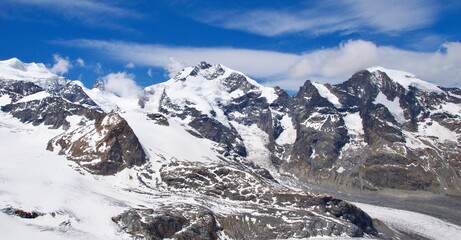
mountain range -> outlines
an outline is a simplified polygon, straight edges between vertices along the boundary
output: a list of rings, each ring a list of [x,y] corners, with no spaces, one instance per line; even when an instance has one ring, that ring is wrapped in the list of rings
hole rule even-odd
[[[313,191],[325,189],[350,193],[417,193],[461,195],[461,89],[441,87],[420,79],[411,73],[376,67],[357,72],[347,80],[335,85],[306,81],[295,95],[290,95],[281,88],[266,87],[242,73],[221,65],[202,62],[196,66],[185,68],[165,82],[146,87],[132,96],[119,96],[107,88],[108,80],[97,80],[91,90],[82,84],[51,73],[44,64],[24,63],[15,58],[0,62],[0,134],[3,156],[0,172],[0,207],[4,214],[0,222],[14,221],[13,228],[23,228],[26,220],[29,228],[56,233],[53,238],[104,239],[141,237],[147,239],[281,239],[323,236],[362,237],[389,239],[422,239],[414,233],[391,227],[369,215],[349,202]],[[91,229],[93,224],[101,225],[101,230]],[[36,198],[48,199],[46,204]],[[48,189],[41,193],[38,188]]]

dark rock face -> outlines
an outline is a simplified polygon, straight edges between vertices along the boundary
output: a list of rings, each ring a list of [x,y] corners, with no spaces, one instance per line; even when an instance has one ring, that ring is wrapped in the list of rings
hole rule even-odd
[[[21,122],[26,123],[31,123],[36,126],[41,124],[48,125],[52,128],[56,129],[62,127],[68,128],[69,122],[65,119],[69,116],[76,115],[81,115],[92,118],[99,114],[99,112],[85,108],[83,106],[71,103],[59,97],[47,97],[40,100],[34,100],[27,102],[9,104],[1,108],[2,111],[10,113],[16,118],[20,119]]]
[[[67,100],[73,103],[74,103],[88,107],[99,108],[97,104],[86,94],[80,86],[74,83],[69,81],[65,85],[61,86],[60,87],[57,91],[58,95]]]
[[[349,111],[357,109],[363,122],[364,135],[363,139],[366,143],[365,147],[360,156],[362,166],[354,171],[353,175],[363,177],[361,188],[381,189],[386,188],[410,190],[427,190],[432,191],[441,186],[439,180],[443,174],[437,172],[440,170],[428,171],[426,158],[420,149],[407,147],[407,143],[415,140],[409,140],[407,135],[412,134],[417,135],[426,119],[434,119],[438,115],[429,113],[434,107],[447,102],[446,94],[424,91],[410,86],[408,90],[392,80],[383,72],[378,71],[373,73],[363,71],[356,74],[349,80],[341,84],[333,86],[332,92],[336,94],[345,108]],[[403,112],[402,120],[397,119],[385,105],[376,102],[378,93],[389,102],[394,102],[399,105]],[[439,162],[448,162],[449,158],[438,156]],[[432,144],[428,144],[425,151],[429,152]],[[440,148],[447,143],[438,142]],[[356,163],[356,159],[345,159]],[[454,179],[460,179],[456,175]]]
[[[460,174],[452,174],[459,171],[459,166],[456,162],[461,156],[454,153],[454,149],[460,149],[459,139],[453,139],[452,143],[419,137],[420,131],[434,122],[454,132],[459,132],[459,127],[455,127],[460,121],[461,117],[441,110],[444,104],[460,104],[454,89],[445,89],[445,92],[434,92],[422,90],[411,86],[407,89],[391,79],[383,72],[375,72],[361,71],[352,76],[348,81],[335,85],[323,85],[339,100],[340,106],[333,105],[327,98],[323,97],[310,81],[306,82],[295,96],[284,101],[283,105],[288,107],[287,114],[292,117],[297,134],[296,141],[290,146],[283,146],[284,155],[290,158],[283,158],[277,166],[280,172],[296,176],[299,180],[309,182],[314,181],[320,184],[335,185],[339,187],[367,190],[377,190],[385,188],[411,190],[437,191],[450,185],[449,191],[461,191],[455,184],[460,183]],[[352,124],[359,125],[363,132],[358,135],[346,127],[346,119],[351,125],[351,115],[358,116],[353,119],[361,120]],[[402,109],[401,120],[394,112],[379,101],[392,102]],[[407,143],[421,141],[424,147],[413,147]],[[452,170],[444,171],[442,165]],[[277,127],[273,135],[277,136]],[[446,147],[454,147],[450,150]],[[428,169],[428,163],[432,168]],[[440,151],[435,149],[445,149]]]
[[[216,219],[212,212],[207,209],[185,204],[174,206],[166,206],[159,210],[145,209],[130,209],[119,215],[112,218],[112,220],[122,226],[127,232],[136,236],[141,236],[145,238],[154,240],[158,239],[171,238],[182,240],[190,239],[193,240],[214,240],[218,239],[217,233],[220,229],[218,228]]]
[[[247,154],[245,147],[241,138],[237,132],[234,128],[228,128],[224,126],[218,121],[205,115],[202,115],[195,118],[188,124],[200,133],[204,137],[218,143],[225,149],[228,151],[233,150],[239,155],[245,157]]]
[[[19,100],[25,96],[27,96],[44,90],[43,88],[34,84],[34,83],[22,81],[0,81],[0,96],[7,95],[9,95],[12,100],[12,102],[15,102]]]
[[[239,89],[245,92],[247,92],[253,89],[255,89],[255,86],[249,83],[245,76],[242,75],[237,73],[231,73],[229,77],[226,78],[223,82],[223,87],[224,85],[226,91],[229,92],[229,93]]]
[[[165,126],[169,126],[169,123],[167,118],[161,114],[157,113],[150,113],[146,115],[148,116],[147,117],[155,122],[156,124]]]
[[[164,114],[183,119],[190,118],[191,120],[188,125],[197,131],[200,137],[206,138],[218,143],[221,148],[225,151],[235,153],[241,156],[246,156],[247,154],[246,149],[240,136],[234,127],[229,127],[231,128],[225,126],[211,116],[204,114],[192,107],[186,106],[184,109],[174,104],[166,94],[163,94],[160,107],[160,111]],[[180,115],[176,113],[180,111]]]
[[[118,114],[111,113],[109,114],[100,114],[96,118],[81,120],[85,122],[93,119],[94,123],[90,122],[84,123],[82,127],[70,132],[66,132],[56,137],[49,142],[47,149],[53,151],[56,146],[60,146],[59,154],[66,155],[68,159],[78,163],[95,174],[108,175],[114,174],[124,169],[142,165],[147,162],[147,157],[137,137],[125,119],[121,118]],[[72,140],[79,135],[81,136],[76,140]]]

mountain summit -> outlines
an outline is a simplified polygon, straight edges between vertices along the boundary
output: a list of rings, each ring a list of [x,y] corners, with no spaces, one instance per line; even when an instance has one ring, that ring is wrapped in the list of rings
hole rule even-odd
[[[51,174],[56,167],[73,177],[59,176],[59,181],[70,181],[62,191],[66,194],[73,194],[79,183],[90,185],[93,192],[84,199],[97,205],[102,213],[89,213],[80,207],[72,209],[73,204],[80,206],[76,201],[67,199],[55,205],[34,205],[33,198],[18,198],[0,206],[11,216],[36,216],[30,224],[70,232],[83,231],[94,237],[98,234],[87,228],[88,221],[112,221],[123,230],[106,227],[104,237],[124,234],[154,239],[168,238],[189,239],[265,239],[322,236],[345,236],[406,237],[405,233],[395,231],[375,222],[365,213],[353,205],[337,198],[312,194],[305,190],[313,187],[355,192],[397,190],[457,194],[461,193],[460,159],[461,89],[437,87],[408,73],[376,67],[358,72],[345,82],[334,85],[306,81],[295,96],[290,96],[281,89],[264,87],[244,74],[221,65],[212,65],[205,62],[184,69],[166,82],[146,87],[137,99],[120,97],[108,91],[100,84],[89,90],[78,82],[59,77],[46,70],[42,64],[25,63],[12,59],[0,62],[0,128],[3,143],[9,146],[32,133],[37,141],[23,141],[25,152],[13,147],[4,151],[30,172],[41,171],[51,179],[43,182],[58,181]],[[7,182],[13,184],[20,176],[14,164],[5,163],[11,174],[2,172]],[[10,194],[13,198],[24,193],[13,189]],[[39,159],[44,154],[55,161]]]

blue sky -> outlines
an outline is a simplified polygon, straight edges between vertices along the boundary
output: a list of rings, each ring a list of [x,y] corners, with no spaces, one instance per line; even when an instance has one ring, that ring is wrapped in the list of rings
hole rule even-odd
[[[364,0],[274,1],[213,1],[209,0],[131,1],[114,0],[110,1],[82,0],[65,1],[49,0],[1,0],[0,5],[0,60],[16,57],[25,62],[42,62],[55,72],[71,79],[80,79],[89,88],[96,79],[117,73],[140,86],[145,86],[163,81],[183,67],[197,64],[203,60],[212,63],[221,63],[242,72],[267,85],[278,85],[289,90],[295,90],[307,79],[323,82],[337,83],[345,80],[356,71],[377,65],[411,72],[426,80],[445,86],[461,86],[461,31],[459,27],[461,16],[461,2],[457,0],[390,0],[384,1]]]

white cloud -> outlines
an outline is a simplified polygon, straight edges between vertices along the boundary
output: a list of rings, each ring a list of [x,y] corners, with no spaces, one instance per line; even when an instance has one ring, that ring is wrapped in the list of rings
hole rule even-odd
[[[85,63],[83,59],[81,58],[77,58],[77,60],[76,61],[78,66],[83,67],[85,66]]]
[[[461,86],[461,43],[457,42],[446,43],[441,46],[441,50],[434,52],[420,52],[404,50],[389,46],[378,46],[371,42],[359,40],[345,42],[336,48],[324,49],[315,51],[302,55],[302,58],[291,67],[288,71],[285,78],[276,80],[270,84],[285,86],[283,87],[293,89],[300,84],[299,80],[303,81],[307,78],[318,81],[336,83],[346,80],[355,72],[374,66],[382,66],[387,68],[411,72],[423,79],[444,86]]]
[[[407,0],[403,1],[399,0],[389,0],[385,1],[373,0],[342,0],[344,6],[353,14],[357,16],[361,24],[369,26],[380,32],[384,32],[407,31],[422,28],[429,25],[434,21],[439,8],[433,0]]]
[[[70,46],[78,46],[100,50],[101,52],[121,61],[130,61],[138,65],[142,66],[161,67],[166,69],[168,73],[173,75],[185,66],[189,66],[196,65],[202,61],[206,61],[212,63],[220,63],[243,72],[250,75],[265,78],[286,73],[286,70],[295,62],[300,59],[299,55],[278,52],[246,49],[224,48],[201,48],[179,47],[173,47],[158,45],[149,45],[121,42],[114,42],[82,39],[63,42]]]
[[[133,98],[137,97],[142,90],[136,83],[134,79],[134,76],[125,72],[120,72],[116,73],[111,73],[103,77],[102,79],[104,82],[105,90],[112,92],[119,96],[127,98]]]
[[[51,67],[50,71],[56,74],[61,75],[66,74],[72,66],[70,62],[69,58],[63,58],[59,55],[58,54],[54,54],[53,57],[54,61],[54,65]]]
[[[97,1],[93,0],[76,0],[70,1],[48,0],[15,0],[10,2],[27,5],[33,5],[41,7],[48,8],[63,14],[68,14],[79,17],[86,16],[93,14],[100,14],[104,13],[115,17],[136,16],[138,14],[131,11],[123,8],[112,5],[106,2]]]
[[[59,0],[2,0],[6,7],[11,7],[12,9],[16,9],[23,7],[27,9],[33,7],[32,9],[40,8],[60,15],[71,20],[76,20],[80,23],[86,24],[91,27],[107,27],[115,29],[131,31],[131,29],[127,28],[120,23],[115,23],[114,20],[125,18],[138,18],[142,16],[138,13],[123,6],[117,6],[117,4],[123,4],[123,2],[117,1],[82,0],[61,1]]]
[[[177,73],[186,67],[187,67],[187,64],[176,60],[175,58],[171,57],[169,57],[169,62],[166,66],[166,70],[170,78],[174,77]]]
[[[99,62],[95,64],[93,68],[93,71],[98,74],[102,74],[103,73],[103,69],[101,64]]]
[[[354,72],[374,66],[381,66],[392,69],[402,70],[414,73],[423,79],[444,86],[459,86],[461,81],[461,42],[447,42],[441,46],[441,50],[434,52],[419,52],[400,49],[390,46],[378,46],[372,42],[360,40],[349,41],[342,43],[337,47],[316,50],[301,54],[296,54],[246,49],[222,48],[196,48],[174,47],[155,45],[146,45],[122,42],[114,42],[90,40],[74,40],[66,43],[72,46],[78,46],[98,50],[109,57],[117,59],[122,62],[127,60],[141,66],[161,67],[167,70],[171,75],[185,66],[193,66],[204,60],[211,63],[220,63],[246,74],[260,81],[264,81],[271,85],[277,85],[286,89],[295,90],[308,79],[324,82],[337,83],[347,80]],[[180,63],[177,59],[181,59]]]
[[[127,64],[126,63],[125,68],[127,68],[131,69],[135,68],[135,64],[131,62]]]
[[[305,32],[316,35],[337,32],[356,32],[365,30],[369,30],[377,32],[392,33],[417,29],[425,27],[434,22],[438,8],[432,0],[409,0],[405,1],[395,0],[382,1],[374,0],[325,0],[313,2],[304,8],[278,9],[261,9],[216,11],[212,10],[206,13],[200,12],[200,15],[194,16],[197,20],[216,26],[231,29],[236,29],[266,36],[272,36],[290,33]]]
[[[147,74],[149,77],[153,77],[153,72],[152,68],[148,68],[147,73]]]

